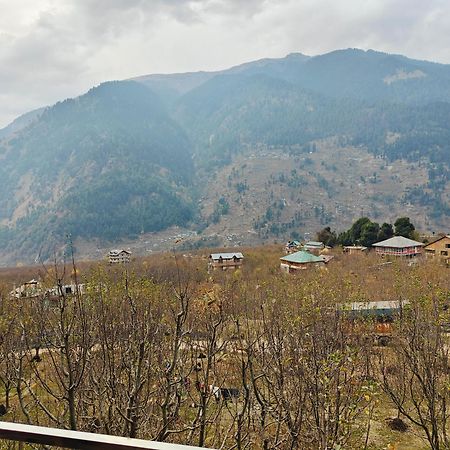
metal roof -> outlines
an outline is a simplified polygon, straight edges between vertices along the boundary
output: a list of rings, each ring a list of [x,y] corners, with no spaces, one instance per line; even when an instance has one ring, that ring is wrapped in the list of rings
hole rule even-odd
[[[412,240],[408,238],[401,236],[396,236],[377,243],[372,244],[372,246],[377,247],[403,248],[420,246],[424,246],[424,244],[420,242]]]
[[[305,242],[304,246],[307,247],[314,247],[323,248],[324,246],[325,245],[321,242],[317,241],[307,241],[309,242]]]
[[[244,258],[243,254],[239,252],[235,252],[237,253],[218,253],[210,254],[210,258],[214,260],[218,260],[221,258],[225,260],[228,259],[232,259],[235,257],[238,259],[240,259]]]
[[[339,304],[338,307],[339,310],[348,311],[373,311],[390,310],[394,310],[399,309],[409,304],[408,300],[399,301],[397,300],[393,300],[389,301],[377,301],[355,302]]]
[[[338,304],[337,306],[337,310],[352,317],[362,316],[363,317],[391,317],[400,312],[401,312],[402,308],[409,304],[409,300],[404,300],[402,301],[379,301],[357,302]]]
[[[450,235],[445,235],[443,236],[442,236],[431,242],[426,245],[425,248],[438,242],[444,239],[450,239]]]
[[[131,254],[131,252],[127,250],[123,249],[112,249],[114,250],[110,250],[109,255],[112,256],[119,255],[120,253],[124,253]]]
[[[300,251],[293,253],[280,258],[280,260],[288,262],[299,263],[312,263],[325,262],[323,257],[321,256],[316,256],[306,251]]]
[[[352,250],[352,249],[356,250],[360,250],[362,251],[367,250],[367,247],[363,246],[358,246],[352,245],[354,246],[345,246],[342,248]]]

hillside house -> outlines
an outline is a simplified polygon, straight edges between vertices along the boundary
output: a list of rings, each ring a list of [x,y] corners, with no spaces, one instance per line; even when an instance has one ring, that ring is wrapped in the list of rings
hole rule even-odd
[[[120,264],[129,263],[131,258],[131,252],[127,250],[123,249],[113,249],[115,250],[111,250],[108,254],[108,260],[110,264]]]
[[[10,292],[10,296],[16,298],[33,298],[37,297],[43,293],[42,283],[34,279],[31,280],[24,283],[18,287],[16,287]]]
[[[401,313],[404,306],[409,305],[409,301],[407,300],[400,301],[394,300],[385,300],[381,301],[366,301],[346,303],[338,304],[336,309],[340,312],[350,317],[382,317],[390,320]]]
[[[45,295],[49,298],[54,298],[64,296],[70,296],[78,294],[80,295],[84,295],[86,291],[84,284],[78,284],[73,283],[69,284],[59,285],[46,290]]]
[[[323,243],[318,241],[308,241],[303,244],[303,250],[305,250],[313,253],[317,255],[322,251],[325,247]]]
[[[350,255],[353,254],[362,254],[367,253],[368,249],[367,247],[363,246],[358,246],[352,245],[354,246],[344,246],[343,248],[343,252]]]
[[[231,253],[215,253],[209,255],[209,261],[208,268],[214,270],[220,269],[221,270],[234,270],[242,266],[243,260],[244,257],[242,253],[238,252]]]
[[[302,250],[295,253],[290,254],[280,258],[281,262],[280,266],[281,270],[287,273],[294,273],[299,270],[304,270],[310,267],[322,267],[333,257],[318,256],[306,251]]]
[[[388,256],[403,257],[410,258],[418,256],[422,254],[422,248],[424,245],[423,243],[401,236],[396,236],[372,245],[375,247],[376,253],[382,256]]]
[[[450,265],[450,235],[446,235],[439,238],[433,242],[425,246],[424,249],[425,256],[429,257],[438,258],[444,262],[448,265]]]
[[[345,303],[338,304],[336,308],[339,314],[347,319],[347,323],[346,332],[352,334],[356,335],[360,333],[360,329],[361,321],[358,319],[365,319],[362,323],[363,327],[367,325],[367,319],[372,319],[374,323],[373,330],[373,334],[380,345],[385,345],[389,342],[392,332],[392,322],[394,322],[395,318],[401,316],[403,312],[403,308],[409,304],[408,300],[399,301],[395,300],[386,301],[368,301]]]
[[[295,252],[299,250],[301,246],[301,244],[299,241],[295,240],[291,241],[286,242],[285,251],[287,254]]]

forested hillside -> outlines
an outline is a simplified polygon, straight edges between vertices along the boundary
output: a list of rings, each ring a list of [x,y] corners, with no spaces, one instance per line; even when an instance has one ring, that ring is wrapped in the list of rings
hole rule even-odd
[[[423,218],[416,221],[434,230],[444,227],[450,214],[450,67],[377,52],[349,49],[313,57],[298,54],[252,62],[223,71],[144,76],[134,80],[104,83],[78,98],[67,100],[17,121],[0,132],[0,172],[3,182],[0,187],[0,248],[18,257],[40,253],[46,257],[70,234],[73,238],[94,239],[113,242],[177,225],[192,230],[213,233],[227,215],[221,231],[228,227],[237,228],[248,211],[252,210],[250,224],[263,240],[280,233],[276,214],[261,231],[261,222],[271,204],[284,204],[286,196],[291,197],[289,221],[297,234],[328,220],[335,227],[345,226],[352,217],[338,213],[349,209],[354,201],[355,179],[370,180],[373,188],[360,203],[366,208],[394,208],[398,216],[407,205]],[[259,198],[245,199],[257,187],[239,178],[236,164],[251,155],[263,165],[270,164],[263,156],[273,151],[298,171],[306,197],[301,195],[298,182],[266,199],[267,185]],[[356,164],[349,184],[345,166],[339,163],[351,157],[364,161],[368,152],[374,159],[368,167]],[[307,201],[320,210],[315,223],[306,216],[292,221]],[[217,175],[233,172],[233,179],[217,189]],[[404,185],[390,194],[386,190],[395,174]],[[267,174],[266,184],[283,169],[280,165]],[[385,168],[395,171],[386,177],[374,173]],[[241,199],[232,200],[235,185],[239,185]],[[395,170],[408,164],[408,172]]]
[[[183,225],[192,218],[194,210],[188,189],[192,175],[191,145],[184,132],[168,115],[160,101],[149,89],[133,82],[117,82],[103,84],[79,98],[62,102],[46,110],[36,122],[5,142],[1,151],[2,163],[0,170],[3,181],[1,186],[0,215],[4,224],[2,245],[7,247],[14,235],[14,245],[49,253],[51,246],[63,241],[67,234],[89,238],[98,237],[109,239],[163,229],[174,224]]]

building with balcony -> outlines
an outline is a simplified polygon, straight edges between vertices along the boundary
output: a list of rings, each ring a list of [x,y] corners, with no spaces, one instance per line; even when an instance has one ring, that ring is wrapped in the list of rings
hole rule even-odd
[[[127,250],[123,249],[113,249],[115,250],[111,250],[108,254],[108,260],[110,264],[120,264],[129,263],[131,258],[131,252]]]
[[[244,257],[242,253],[238,252],[234,252],[230,253],[214,253],[209,255],[209,261],[208,268],[214,270],[234,270],[241,267],[243,262]]]
[[[376,243],[372,245],[375,249],[376,253],[382,256],[386,256],[401,257],[410,258],[418,256],[422,254],[423,243],[401,236],[396,236],[386,240]]]

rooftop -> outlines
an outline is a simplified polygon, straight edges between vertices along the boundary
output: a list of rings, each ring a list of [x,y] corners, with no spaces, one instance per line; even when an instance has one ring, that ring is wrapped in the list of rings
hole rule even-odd
[[[428,243],[425,248],[429,246],[430,245],[434,244],[444,239],[450,239],[450,235],[445,235],[440,237],[439,237],[433,241]]]
[[[358,302],[344,303],[338,305],[338,309],[344,311],[372,311],[395,310],[400,309],[406,305],[410,302],[406,300],[401,301],[395,300],[389,301],[374,301]]]
[[[119,255],[120,253],[124,253],[131,254],[131,252],[127,250],[123,249],[112,249],[114,250],[110,250],[109,255],[113,256],[114,255]]]
[[[424,246],[424,244],[420,242],[401,236],[396,236],[374,244],[371,246],[378,247],[403,248],[422,246]]]
[[[324,246],[325,245],[321,242],[317,241],[307,241],[309,242],[305,242],[304,246],[306,247],[310,247],[323,248]]]
[[[360,250],[362,251],[367,250],[367,247],[363,246],[359,246],[354,245],[350,246],[345,246],[342,248],[352,250],[352,249],[356,250]]]
[[[241,259],[244,258],[243,254],[239,252],[235,252],[233,253],[214,253],[210,255],[210,258],[214,260],[219,260],[220,258],[225,259],[233,259],[235,256],[237,259]]]
[[[324,257],[320,256],[316,256],[306,251],[302,250],[280,258],[280,260],[287,262],[300,263],[314,263],[325,262]]]

